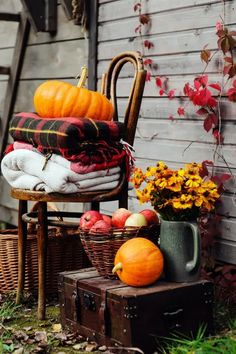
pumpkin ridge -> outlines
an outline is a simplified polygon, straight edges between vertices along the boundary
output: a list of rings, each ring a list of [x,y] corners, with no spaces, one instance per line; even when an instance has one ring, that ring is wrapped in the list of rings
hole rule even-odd
[[[93,95],[91,95],[90,105],[89,105],[86,113],[86,117],[88,117],[94,119],[101,120],[101,117],[96,113],[99,113],[98,109],[100,105],[100,97],[98,93],[96,92],[95,91]]]
[[[64,82],[60,82],[60,84],[56,87],[54,95],[54,100],[55,100],[53,105],[52,106],[53,115],[52,113],[53,118],[58,116],[58,111],[62,112],[62,109],[64,102],[62,99],[57,99],[57,95],[60,94],[60,95],[62,94],[61,91],[63,91],[64,85],[65,84]],[[65,94],[64,91],[63,94]]]
[[[76,103],[74,106],[72,113],[74,114],[74,111],[78,112],[79,110],[81,118],[82,117],[87,117],[87,111],[90,104],[92,92],[85,88],[77,88],[77,96],[75,101]],[[83,101],[83,105],[79,105],[79,102]]]
[[[70,93],[74,91],[74,87],[72,84],[65,93],[64,91],[64,96],[66,97],[62,100],[62,104],[60,110],[62,118],[63,117],[70,117],[71,115],[71,111],[70,106],[71,106],[70,102],[72,97],[71,98],[72,94]]]

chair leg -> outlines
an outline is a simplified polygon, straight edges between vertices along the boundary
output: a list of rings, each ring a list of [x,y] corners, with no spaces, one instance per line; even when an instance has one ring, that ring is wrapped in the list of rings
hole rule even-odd
[[[123,190],[120,198],[119,199],[119,203],[118,201],[119,208],[126,208],[127,210],[128,206],[128,189],[124,189],[126,190]]]
[[[18,283],[16,299],[16,303],[19,304],[21,301],[23,294],[25,278],[25,263],[26,259],[27,227],[27,223],[25,223],[22,219],[22,215],[26,213],[27,213],[27,201],[23,200],[19,200],[18,221]]]
[[[38,251],[38,320],[45,320],[46,308],[46,289],[45,291],[46,283],[46,271],[47,249],[48,230],[47,213],[47,202],[39,202],[38,207],[38,224],[39,222],[38,229],[37,241]]]
[[[99,211],[100,209],[99,202],[91,202],[91,210],[94,210]]]

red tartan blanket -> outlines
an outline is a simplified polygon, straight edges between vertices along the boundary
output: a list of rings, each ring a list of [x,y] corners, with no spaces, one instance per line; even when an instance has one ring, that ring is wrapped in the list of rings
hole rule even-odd
[[[86,118],[76,118],[70,117],[61,119],[61,118],[56,119],[46,118],[42,119],[34,113],[19,113],[13,117],[10,123],[9,132],[15,141],[22,141],[30,143],[41,150],[46,149],[53,151],[60,149],[64,149],[69,151],[77,151],[80,147],[81,142],[90,140],[93,141],[103,140],[108,141],[118,141],[124,137],[124,124],[120,122],[110,121],[97,121]]]

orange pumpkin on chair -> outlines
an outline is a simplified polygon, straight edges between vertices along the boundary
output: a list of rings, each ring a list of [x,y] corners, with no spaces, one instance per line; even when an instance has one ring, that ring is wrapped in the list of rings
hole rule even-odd
[[[83,87],[87,76],[87,68],[83,67],[80,79],[77,86],[74,86],[66,82],[54,80],[47,81],[41,84],[36,90],[34,96],[34,103],[35,109],[39,116],[43,118],[52,118],[75,117],[84,117],[99,120],[111,121],[113,114],[113,104],[103,95],[101,93],[89,90]]]

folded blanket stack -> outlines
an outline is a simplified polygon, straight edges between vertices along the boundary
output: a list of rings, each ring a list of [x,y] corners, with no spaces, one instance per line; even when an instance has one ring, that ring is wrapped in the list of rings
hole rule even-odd
[[[120,177],[121,168],[125,166],[128,175],[131,163],[132,165],[132,156],[127,145],[122,142],[124,135],[124,126],[121,122],[107,121],[97,121],[85,118],[42,118],[32,113],[22,113],[14,116],[10,124],[9,131],[14,140],[14,142],[3,159],[1,165],[3,175],[12,187],[34,190],[39,190],[49,192],[70,193],[113,189],[118,185]]]

